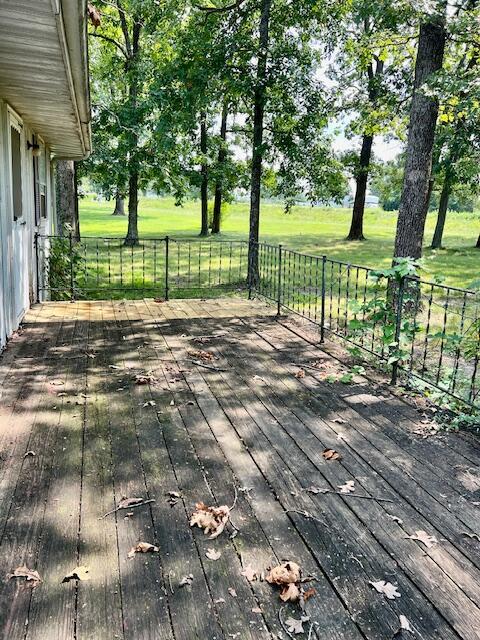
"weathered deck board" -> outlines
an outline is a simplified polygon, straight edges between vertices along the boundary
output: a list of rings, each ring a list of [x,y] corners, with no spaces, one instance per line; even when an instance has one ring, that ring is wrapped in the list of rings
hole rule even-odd
[[[306,574],[316,575],[315,594],[307,603],[306,637],[330,640],[387,640],[399,637],[400,615],[406,615],[415,631],[413,636],[425,640],[477,640],[480,621],[480,534],[478,442],[450,434],[424,440],[412,434],[423,416],[413,405],[364,378],[352,385],[329,384],[320,373],[307,369],[305,378],[294,377],[299,367],[316,359],[334,363],[338,350],[332,344],[321,347],[290,319],[275,320],[274,309],[255,300],[204,300],[47,303],[34,308],[21,332],[0,359],[0,570],[5,574],[24,563],[40,572],[43,582],[33,591],[17,580],[0,581],[0,636],[14,640],[230,640],[264,640],[288,637],[279,619],[279,592],[263,581],[249,583],[240,572],[249,563],[260,572],[283,558],[298,561]],[[231,539],[231,528],[212,542],[188,522],[196,500],[230,505],[238,495],[231,519],[240,531]],[[98,518],[115,507],[123,496],[155,499],[148,505]],[[368,581],[381,579],[397,584],[402,597],[392,601],[373,590]],[[79,563],[90,567],[90,580],[61,584],[62,577]],[[210,363],[216,370],[194,364],[190,350],[209,350],[217,359]],[[129,549],[141,540],[159,545],[159,553],[128,556]],[[431,548],[405,537],[420,528],[439,539]],[[357,498],[331,494],[345,481],[354,479]],[[343,452],[342,461],[326,462],[321,454],[327,446]],[[157,382],[136,386],[134,375],[151,371]],[[223,552],[216,562],[204,556],[210,546]],[[169,490],[181,494],[174,507],[166,501]],[[192,585],[179,587],[181,577],[193,574]],[[330,493],[311,494],[304,489],[313,485]],[[282,617],[299,613],[287,606]],[[215,336],[202,345],[196,337]],[[37,455],[22,458],[29,448]]]

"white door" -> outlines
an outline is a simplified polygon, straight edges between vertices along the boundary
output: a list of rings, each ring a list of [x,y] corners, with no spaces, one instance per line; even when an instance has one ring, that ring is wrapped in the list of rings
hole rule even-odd
[[[21,124],[11,113],[9,117],[10,185],[10,203],[11,227],[12,231],[10,239],[9,258],[11,273],[11,301],[13,313],[12,320],[16,326],[20,322],[27,309],[28,301],[28,241],[27,224],[25,172],[25,138]]]

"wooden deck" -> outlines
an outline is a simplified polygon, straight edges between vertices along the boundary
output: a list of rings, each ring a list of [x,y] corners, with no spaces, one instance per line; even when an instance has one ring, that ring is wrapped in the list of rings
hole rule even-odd
[[[33,590],[19,577],[0,581],[0,638],[11,640],[90,640],[245,639],[300,638],[389,640],[395,638],[480,639],[480,502],[479,443],[456,435],[423,438],[424,419],[414,406],[361,378],[348,385],[324,380],[341,368],[331,356],[307,340],[285,319],[277,322],[270,306],[231,299],[210,301],[48,303],[32,309],[21,332],[0,359],[0,571],[5,575],[23,565],[38,571],[42,582]],[[286,618],[301,618],[297,607],[283,607],[278,590],[260,578],[250,583],[241,572],[250,565],[260,576],[282,559],[298,562],[316,592],[307,602],[303,635],[286,632]],[[196,502],[233,505],[232,524],[213,541],[188,523]],[[154,502],[103,517],[125,497],[143,497]],[[370,584],[382,580],[396,585],[400,597],[390,600]],[[158,545],[159,553],[127,555],[140,540]],[[78,564],[88,567],[88,580],[61,582]],[[431,547],[410,537],[419,530],[437,538]],[[194,365],[197,350],[209,351],[216,359]],[[134,376],[145,372],[155,377],[150,385],[136,385]],[[327,447],[339,451],[342,460],[326,460],[321,454]],[[355,492],[341,495],[339,487],[354,480]],[[205,556],[210,547],[222,553],[217,561]],[[401,630],[401,615],[407,618],[413,632]],[[179,586],[184,577],[192,575],[189,585]]]

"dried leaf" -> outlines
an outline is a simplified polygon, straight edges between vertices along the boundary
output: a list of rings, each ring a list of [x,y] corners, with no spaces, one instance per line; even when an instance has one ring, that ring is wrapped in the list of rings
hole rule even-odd
[[[36,454],[33,450],[30,450],[26,452],[23,457],[25,458],[29,457],[33,457],[37,455]]]
[[[224,598],[217,598],[219,599],[215,599],[214,602],[216,604],[222,604],[226,602]]]
[[[300,597],[300,589],[296,584],[292,583],[284,586],[280,594],[280,599],[284,602],[297,602]]]
[[[153,375],[149,374],[137,374],[134,378],[135,384],[140,385],[142,385],[153,384],[157,382],[156,378]]]
[[[117,506],[117,510],[124,509],[126,509],[134,505],[140,504],[144,502],[144,498],[138,497],[133,497],[129,498],[125,497],[119,502]]]
[[[159,547],[147,542],[140,542],[132,548],[128,553],[128,557],[130,558],[134,557],[136,553],[153,553],[159,551]]]
[[[297,379],[301,379],[305,377],[305,371],[303,369],[299,369],[295,374],[295,376]]]
[[[241,575],[245,576],[248,581],[250,582],[254,582],[257,578],[257,573],[255,569],[249,564],[241,571]]]
[[[346,494],[351,493],[355,491],[355,485],[354,480],[349,480],[343,485],[339,485],[338,487],[340,491],[340,493]]]
[[[418,530],[413,534],[405,537],[408,539],[416,540],[423,543],[428,549],[432,547],[439,541],[435,537],[430,535],[426,532],[422,530]]]
[[[209,548],[205,554],[207,558],[214,561],[218,560],[221,556],[222,555],[220,551],[216,550],[213,548]]]
[[[378,592],[383,594],[389,599],[393,600],[396,598],[401,597],[401,595],[398,591],[396,586],[389,582],[382,580],[374,582],[372,581],[369,582]]]
[[[303,598],[305,602],[311,597],[312,597],[316,594],[316,590],[312,587],[311,587],[304,592],[303,593]]]
[[[262,614],[262,609],[259,607],[255,607],[251,609],[252,614],[253,613]]]
[[[324,493],[327,491],[325,490],[313,485],[309,487],[304,490],[315,495],[317,494]]]
[[[310,621],[310,616],[302,616],[299,620],[292,617],[287,618],[285,621],[286,626],[289,633],[299,634],[304,633],[303,623]]]
[[[327,460],[339,460],[341,459],[341,455],[335,450],[328,448],[323,451],[322,456]]]
[[[156,402],[154,400],[150,400],[146,402],[143,405],[144,408],[150,406],[156,406]]]
[[[225,505],[219,507],[207,506],[202,502],[196,503],[196,510],[192,515],[190,519],[190,526],[197,526],[203,529],[206,535],[210,534],[208,538],[213,539],[219,536],[223,531],[230,517],[230,508]]]
[[[164,303],[166,300],[163,298],[154,298],[154,302],[157,303]]]
[[[215,356],[211,353],[207,351],[203,350],[193,350],[188,352],[189,355],[194,358],[199,359],[205,362],[210,362],[214,360]]]
[[[400,628],[401,630],[405,630],[410,632],[413,633],[413,628],[412,628],[408,619],[405,615],[400,615],[399,618],[400,624]]]
[[[15,578],[25,578],[26,582],[29,587],[34,588],[38,586],[42,581],[39,575],[38,571],[29,569],[27,566],[20,566],[15,569],[12,573],[7,574],[7,579],[9,580]]]
[[[301,578],[301,573],[300,566],[294,562],[285,562],[271,569],[265,578],[270,584],[283,585],[288,585],[299,582]]]
[[[70,580],[90,580],[90,569],[82,565],[77,567],[68,573],[61,582],[70,582]]]
[[[50,384],[55,386],[59,386],[64,385],[64,382],[60,380],[52,380]]]
[[[183,586],[191,585],[194,579],[194,578],[193,574],[187,574],[189,575],[185,575],[181,580],[179,584],[180,587],[185,587]]]
[[[229,586],[228,591],[231,596],[231,597],[235,598],[237,597],[237,593],[235,589]]]

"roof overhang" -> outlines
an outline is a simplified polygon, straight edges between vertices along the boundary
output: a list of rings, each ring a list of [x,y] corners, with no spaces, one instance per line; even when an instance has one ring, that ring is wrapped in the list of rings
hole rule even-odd
[[[56,158],[79,160],[89,155],[91,149],[90,106],[88,71],[86,0],[3,0],[0,4],[0,99],[5,100],[48,145]]]

